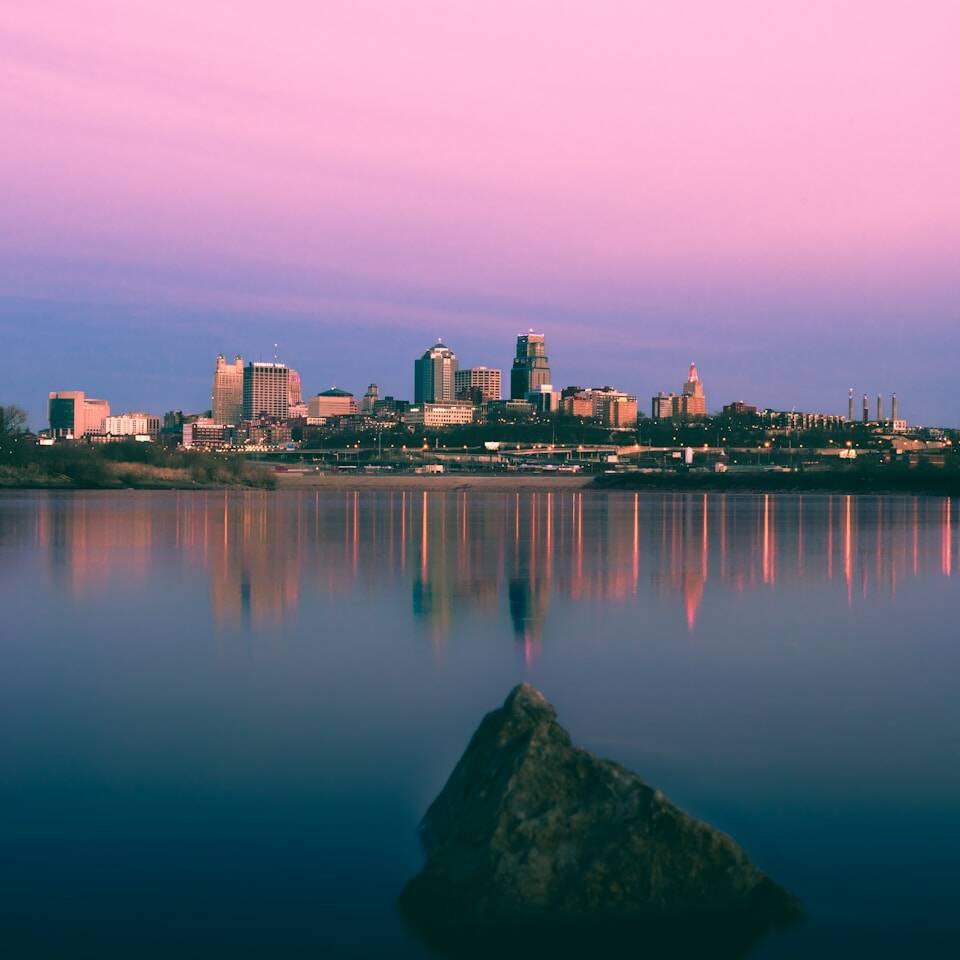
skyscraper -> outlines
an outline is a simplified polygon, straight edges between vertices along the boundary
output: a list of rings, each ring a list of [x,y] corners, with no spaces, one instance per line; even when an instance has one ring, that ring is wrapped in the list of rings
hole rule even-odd
[[[458,367],[456,355],[439,339],[436,344],[415,361],[414,402],[418,404],[427,403],[443,403],[452,402],[455,398],[455,375]]]
[[[700,379],[695,363],[690,363],[687,380],[683,383],[682,394],[682,413],[685,418],[706,416],[706,403],[703,385]]]
[[[288,415],[289,397],[289,371],[285,364],[273,362],[249,362],[243,371],[243,420],[257,419],[264,416],[279,419],[286,419]]]
[[[290,409],[302,406],[302,387],[300,374],[292,368],[288,368],[288,409]],[[294,415],[291,411],[290,416]]]
[[[379,400],[379,386],[375,383],[370,383],[362,399],[360,407],[360,413],[371,417],[375,411],[376,405]]]
[[[214,423],[224,425],[237,425],[243,417],[243,359],[238,355],[232,363],[228,363],[222,354],[217,356],[213,384],[211,415]]]
[[[517,337],[516,353],[511,372],[511,384],[510,395],[511,399],[525,400],[528,393],[538,391],[540,387],[551,383],[551,371],[545,349],[545,338],[543,334],[536,334],[531,331]]]

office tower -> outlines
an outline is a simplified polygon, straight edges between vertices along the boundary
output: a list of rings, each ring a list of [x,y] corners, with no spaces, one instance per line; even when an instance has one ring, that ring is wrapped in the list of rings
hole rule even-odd
[[[865,425],[869,419],[869,413],[868,396],[865,392],[862,399],[862,421]]]
[[[552,382],[548,358],[545,351],[545,338],[543,334],[535,334],[531,330],[528,334],[517,336],[516,353],[511,372],[511,399],[525,399],[528,393],[538,391],[540,387]]]
[[[211,414],[213,421],[218,424],[238,425],[243,416],[243,397],[244,367],[242,358],[238,355],[232,363],[228,363],[223,355],[217,355],[213,384]]]
[[[501,399],[501,370],[481,366],[457,370],[455,374],[455,394],[458,399],[477,399],[481,402]]]
[[[414,402],[418,404],[427,403],[447,403],[455,400],[455,375],[457,368],[457,360],[455,354],[440,340],[415,361]]]
[[[79,439],[88,434],[102,432],[105,419],[110,416],[110,406],[106,400],[87,398],[83,391],[56,391],[48,393],[48,420],[51,433],[54,437]]]
[[[266,417],[286,420],[288,414],[289,398],[289,371],[285,364],[273,362],[249,362],[243,372],[243,419],[250,420]]]
[[[848,422],[852,423],[854,419],[854,391],[852,387],[848,390]]]
[[[368,388],[362,399],[360,407],[360,411],[363,415],[372,416],[376,410],[376,405],[379,401],[379,389],[377,383],[370,383]]]

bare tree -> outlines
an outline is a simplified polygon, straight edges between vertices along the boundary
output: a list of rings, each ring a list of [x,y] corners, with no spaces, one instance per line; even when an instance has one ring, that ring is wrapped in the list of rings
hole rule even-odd
[[[23,409],[11,404],[0,404],[0,438],[15,437],[26,432],[27,424],[27,414]]]

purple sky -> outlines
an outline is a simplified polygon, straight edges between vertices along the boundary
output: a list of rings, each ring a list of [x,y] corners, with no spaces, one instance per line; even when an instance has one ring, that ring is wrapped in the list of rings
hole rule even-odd
[[[0,333],[4,356],[0,402],[19,402],[42,426],[48,389],[84,389],[121,409],[205,408],[215,353],[282,358],[302,371],[307,393],[335,384],[360,392],[374,379],[386,393],[412,394],[412,359],[441,334],[462,360],[508,368],[515,335],[531,326],[546,333],[556,385],[613,383],[646,399],[659,389],[677,389],[691,360],[699,364],[711,409],[736,398],[777,407],[845,412],[845,391],[899,393],[902,413],[914,422],[960,424],[954,367],[960,351],[960,60],[960,3],[865,0],[628,2],[369,0],[172,0],[156,3],[38,0],[0,8],[0,185]]]

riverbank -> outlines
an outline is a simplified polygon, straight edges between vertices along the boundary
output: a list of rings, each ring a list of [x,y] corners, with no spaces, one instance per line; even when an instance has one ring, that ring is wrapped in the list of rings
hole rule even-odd
[[[437,491],[530,492],[568,490],[581,490],[590,486],[592,478],[583,476],[540,474],[528,475],[506,474],[449,474],[431,475],[409,474],[356,474],[284,473],[275,474],[278,489],[355,490],[375,489],[397,491]]]
[[[48,489],[53,490],[107,490],[116,489],[183,490],[237,488],[273,489],[276,476],[268,470],[239,461],[195,460],[188,464],[170,465],[108,460],[101,457],[77,457],[54,463],[35,462],[17,465],[0,464],[0,490]]]

